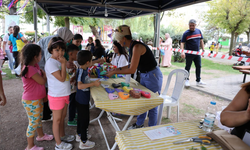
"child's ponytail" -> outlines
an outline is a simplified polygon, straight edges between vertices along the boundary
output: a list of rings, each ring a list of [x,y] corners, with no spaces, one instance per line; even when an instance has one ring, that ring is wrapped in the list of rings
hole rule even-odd
[[[26,78],[25,75],[27,74],[28,70],[28,65],[33,61],[35,56],[37,56],[38,57],[41,51],[41,47],[39,45],[35,44],[26,44],[21,51],[21,63],[22,69],[24,65],[25,66],[21,73],[21,76]]]

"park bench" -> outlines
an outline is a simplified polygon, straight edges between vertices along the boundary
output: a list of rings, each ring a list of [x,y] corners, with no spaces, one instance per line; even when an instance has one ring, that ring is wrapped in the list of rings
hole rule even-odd
[[[245,83],[246,75],[249,74],[250,74],[250,66],[232,66],[233,69],[238,70],[240,71],[238,72],[242,72],[244,75],[243,79],[243,83]]]

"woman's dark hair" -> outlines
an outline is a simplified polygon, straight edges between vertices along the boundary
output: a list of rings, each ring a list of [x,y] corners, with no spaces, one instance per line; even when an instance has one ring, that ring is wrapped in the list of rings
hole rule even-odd
[[[20,58],[21,62],[21,66],[25,66],[26,67],[22,70],[21,75],[21,76],[26,78],[25,76],[28,71],[28,67],[27,66],[33,61],[35,56],[37,56],[38,57],[41,51],[41,47],[39,45],[35,44],[27,44],[22,48]]]
[[[83,40],[83,39],[82,35],[78,34],[75,34],[73,38],[75,40],[79,40],[77,39]]]
[[[58,47],[64,50],[65,51],[66,49],[66,45],[63,39],[59,37],[53,37],[50,41],[48,45],[48,50],[51,55],[53,50],[53,49],[58,48]]]
[[[13,29],[14,29],[13,37],[17,37],[18,34],[20,30],[20,27],[16,25],[15,25]]]
[[[92,59],[92,53],[90,51],[86,50],[82,50],[78,52],[77,57],[77,61],[79,65],[85,65],[87,61],[88,62],[89,60],[89,63]]]
[[[100,48],[104,48],[99,39],[96,39],[95,41],[96,45],[95,49]]]
[[[114,41],[113,44],[117,47],[120,54],[121,55],[125,55],[126,60],[128,61],[128,54],[125,49],[125,48],[120,45],[117,41]],[[117,54],[115,54],[114,57],[115,58]]]

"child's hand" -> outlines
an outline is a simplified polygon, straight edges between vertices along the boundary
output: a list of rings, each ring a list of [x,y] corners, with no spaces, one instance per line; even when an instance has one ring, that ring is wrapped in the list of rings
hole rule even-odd
[[[95,81],[94,82],[94,86],[98,87],[99,86],[101,85],[100,79],[99,79]]]
[[[66,66],[68,69],[74,69],[75,67],[74,63],[72,62],[67,61]]]
[[[66,64],[67,60],[62,56],[58,58],[58,61],[62,64]]]
[[[45,78],[46,78],[46,72],[45,74],[44,70],[40,69],[41,73],[42,73],[42,77]]]
[[[6,103],[6,98],[4,94],[0,94],[0,106],[4,106]]]

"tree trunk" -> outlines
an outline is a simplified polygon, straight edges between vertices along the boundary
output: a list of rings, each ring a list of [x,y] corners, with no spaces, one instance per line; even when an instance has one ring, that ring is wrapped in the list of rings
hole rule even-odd
[[[229,52],[230,57],[232,55],[232,51],[234,47],[233,44],[234,46],[234,41],[235,31],[233,31],[232,30],[231,35],[230,45]]]
[[[249,36],[250,32],[246,31],[247,39],[247,43],[249,43]]]
[[[90,28],[93,34],[96,38],[97,39],[101,40],[100,39],[100,37],[97,31],[95,26],[93,26],[89,25]]]
[[[65,28],[66,26],[69,30],[70,28],[70,26],[69,17],[65,17],[64,22],[65,20]]]

